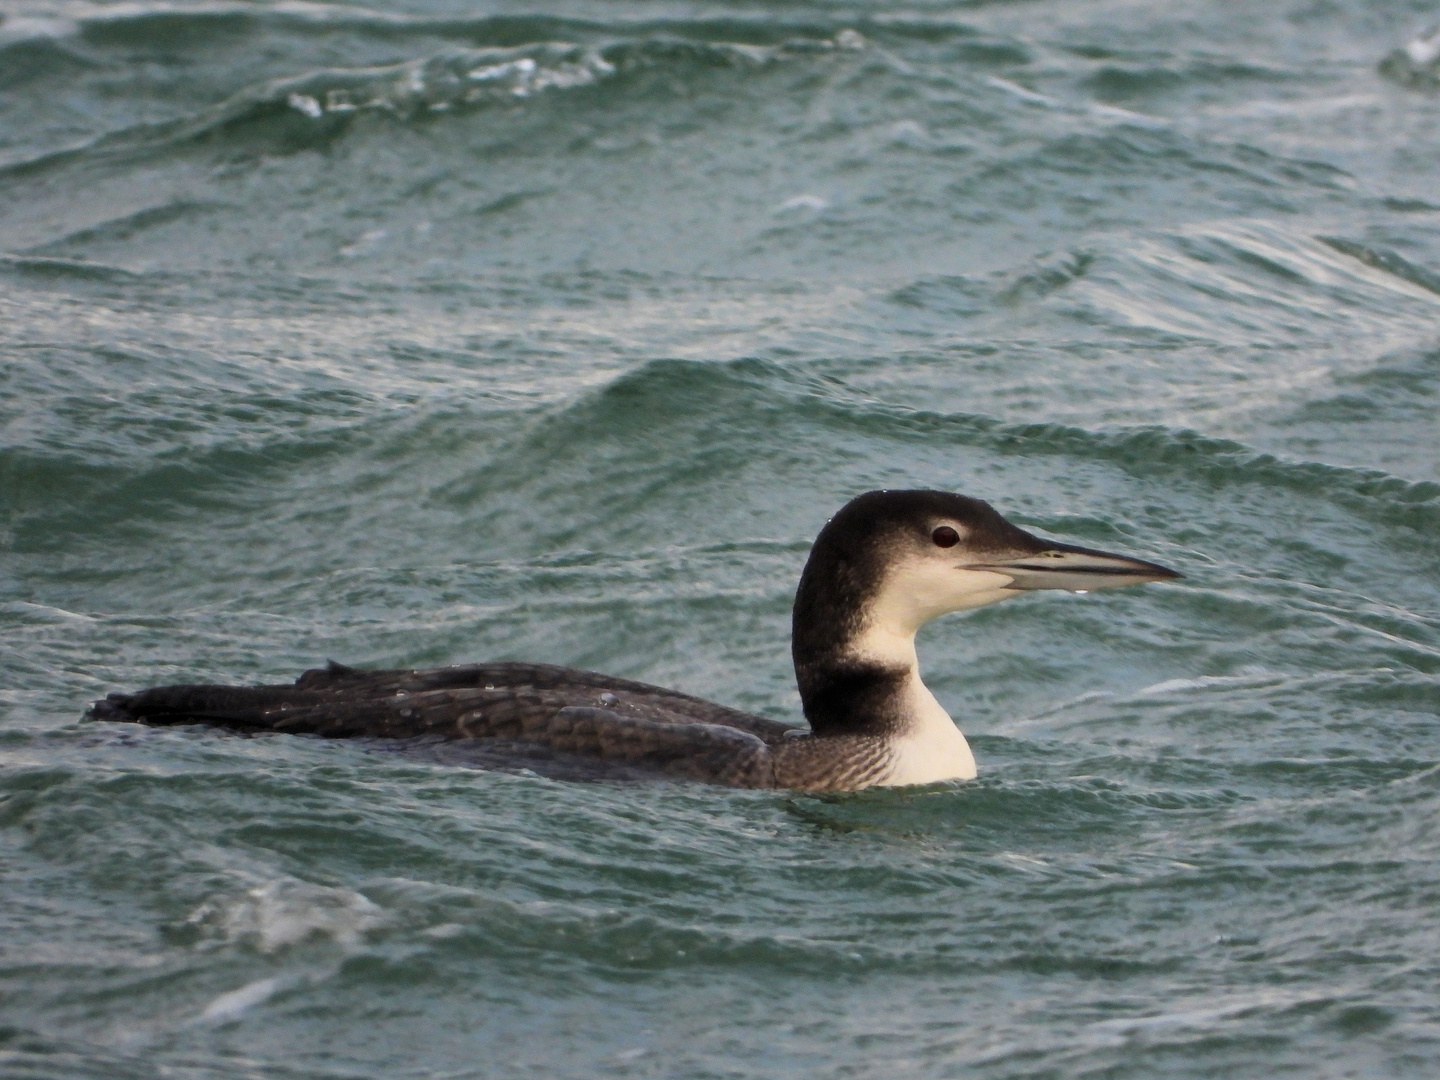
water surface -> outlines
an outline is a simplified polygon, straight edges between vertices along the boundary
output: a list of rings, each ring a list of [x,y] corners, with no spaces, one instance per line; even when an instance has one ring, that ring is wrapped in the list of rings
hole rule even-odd
[[[1388,57],[1426,26],[1427,4],[1011,2],[494,3],[0,0],[0,1071],[17,1078],[778,1077],[1433,1077],[1440,1066],[1440,453],[1440,79]],[[1041,594],[932,625],[921,640],[927,680],[976,745],[977,782],[831,798],[667,784],[568,784],[336,742],[81,723],[87,702],[109,691],[177,681],[285,681],[325,659],[388,667],[513,658],[595,667],[798,721],[786,639],[791,591],[815,531],[851,495],[876,486],[949,488],[985,498],[1027,528],[1177,566],[1184,582],[1095,596]]]

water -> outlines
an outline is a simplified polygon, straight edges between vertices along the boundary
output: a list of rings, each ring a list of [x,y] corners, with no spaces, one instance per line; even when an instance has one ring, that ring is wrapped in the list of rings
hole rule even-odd
[[[1436,1076],[1440,1058],[1440,165],[1426,3],[918,3],[908,7],[812,2],[506,4],[0,0],[0,845],[0,1073],[13,1078]],[[935,624],[922,635],[926,678],[975,743],[982,777],[970,784],[829,798],[687,786],[573,785],[327,742],[81,723],[89,699],[162,682],[286,680],[329,657],[362,665],[429,665],[497,657],[562,662],[662,683],[784,719],[799,718],[786,646],[789,597],[812,535],[847,497],[875,486],[938,486],[986,498],[1027,528],[1176,565],[1184,582],[1084,597],[1045,593]]]

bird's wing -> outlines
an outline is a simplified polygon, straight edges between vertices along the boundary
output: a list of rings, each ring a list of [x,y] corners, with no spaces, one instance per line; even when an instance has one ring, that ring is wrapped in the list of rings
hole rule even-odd
[[[658,687],[583,671],[546,665],[496,663],[418,671],[368,671],[335,665],[306,672],[292,685],[251,686],[183,685],[156,687],[131,695],[113,694],[91,708],[92,718],[162,725],[205,723],[241,730],[315,734],[327,737],[411,738],[425,736],[453,739],[499,738],[528,739],[527,730],[569,708],[603,710],[621,718],[678,728],[695,726],[730,729],[768,744],[781,740],[790,726]]]
[[[546,664],[511,662],[496,662],[421,670],[369,670],[353,668],[331,662],[327,667],[305,671],[296,682],[296,688],[342,699],[437,691],[481,689],[530,699],[538,695],[547,702],[610,708],[625,714],[674,723],[704,723],[736,728],[756,735],[768,743],[783,737],[794,729],[789,725],[666,688],[586,670]]]

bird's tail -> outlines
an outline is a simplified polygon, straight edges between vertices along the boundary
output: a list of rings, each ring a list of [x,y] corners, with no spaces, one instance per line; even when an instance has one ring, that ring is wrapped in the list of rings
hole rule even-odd
[[[307,696],[293,685],[244,687],[211,685],[175,685],[151,688],[134,694],[113,693],[93,704],[87,715],[88,719],[117,722],[131,722],[157,726],[204,723],[244,730],[266,730],[274,727],[266,716]]]

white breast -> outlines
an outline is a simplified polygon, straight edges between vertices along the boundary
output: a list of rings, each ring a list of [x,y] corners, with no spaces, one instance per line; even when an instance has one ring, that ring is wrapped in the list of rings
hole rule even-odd
[[[975,759],[967,741],[949,716],[920,679],[918,669],[912,669],[906,690],[910,725],[892,742],[892,764],[887,774],[878,782],[879,786],[903,786],[933,783],[951,779],[970,780],[977,775]]]

